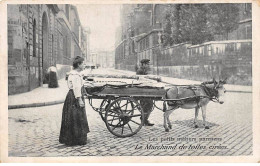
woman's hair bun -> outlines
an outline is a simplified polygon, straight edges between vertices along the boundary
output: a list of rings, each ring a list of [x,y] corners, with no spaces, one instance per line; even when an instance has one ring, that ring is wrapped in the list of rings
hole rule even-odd
[[[77,68],[78,64],[78,63],[82,63],[84,60],[85,59],[80,56],[76,56],[73,61],[73,67],[76,68]]]

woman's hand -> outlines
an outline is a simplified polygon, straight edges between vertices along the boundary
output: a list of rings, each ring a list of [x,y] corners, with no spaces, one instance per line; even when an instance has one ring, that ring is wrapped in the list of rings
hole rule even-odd
[[[85,107],[85,105],[82,99],[83,98],[78,98],[79,103],[80,107]]]

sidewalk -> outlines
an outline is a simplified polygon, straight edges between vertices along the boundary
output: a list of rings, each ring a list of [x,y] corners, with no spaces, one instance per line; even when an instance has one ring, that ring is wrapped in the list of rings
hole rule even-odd
[[[58,81],[59,83],[59,87],[57,88],[40,87],[33,90],[29,92],[13,95],[9,95],[8,98],[8,109],[26,108],[29,107],[37,107],[51,105],[63,103],[65,99],[67,93],[69,89],[68,89],[66,80],[63,78]],[[202,82],[197,81],[180,79],[162,76],[162,82],[177,85],[181,85],[185,84],[186,85],[199,84]],[[252,86],[229,85],[228,85],[225,85],[227,92],[251,93],[252,93]],[[135,75],[135,72],[122,70],[108,69],[107,68],[104,74],[113,72],[114,73],[124,74],[131,75]]]
[[[39,87],[29,92],[21,93],[22,94],[9,95],[8,98],[8,109],[24,108],[31,107],[38,107],[42,106],[51,105],[62,103],[64,102],[66,95],[69,89],[68,88],[66,80],[63,78],[58,81],[59,85],[59,87],[57,88],[48,88],[48,86]]]

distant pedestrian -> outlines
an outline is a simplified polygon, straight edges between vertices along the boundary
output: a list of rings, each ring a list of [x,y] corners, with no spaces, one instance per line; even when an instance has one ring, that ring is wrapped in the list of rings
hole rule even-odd
[[[153,110],[153,100],[148,98],[146,99],[142,98],[144,99],[140,99],[140,104],[143,109],[144,113],[144,126],[152,126],[155,124],[151,123],[150,123],[149,119],[148,121],[150,115]],[[137,67],[137,71],[136,72],[137,75],[147,75],[149,70],[150,70],[149,64],[150,60],[148,59],[143,59],[139,62],[141,63],[140,67]]]
[[[48,86],[50,88],[57,88],[58,86],[58,85],[57,70],[55,66],[51,66],[50,68],[49,66],[48,72],[47,70],[49,77],[48,83],[49,81]]]
[[[67,95],[63,106],[62,119],[60,134],[59,138],[59,142],[70,146],[75,145],[85,145],[87,142],[87,133],[89,132],[89,128],[86,113],[84,100],[82,94],[83,85],[83,81],[82,74],[80,73],[84,68],[83,62],[84,60],[82,57],[78,56],[74,59],[73,63],[73,67],[74,69],[69,73],[68,80],[69,91]]]
[[[136,73],[136,74],[141,75],[147,75],[150,69],[149,64],[150,60],[148,59],[143,59],[139,62],[141,63],[140,67],[139,65],[136,70],[137,70]]]

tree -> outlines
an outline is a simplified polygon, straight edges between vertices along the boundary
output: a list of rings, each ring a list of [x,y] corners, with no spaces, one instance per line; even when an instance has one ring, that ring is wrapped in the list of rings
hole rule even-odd
[[[173,24],[172,22],[173,25],[172,30],[173,30],[172,34],[173,42],[172,44],[177,44],[181,42],[180,27],[180,9],[181,5],[180,4],[176,4],[174,7],[173,15],[172,20]]]
[[[228,34],[234,30],[238,27],[239,14],[239,10],[236,4],[173,4],[165,16],[166,23],[164,27],[164,33],[165,39],[163,44],[166,45],[179,44],[177,43],[189,42],[193,44],[200,44],[204,42],[214,40],[214,35],[224,35],[226,40],[228,38]]]
[[[171,13],[167,13],[165,17],[165,21],[166,21],[164,29],[163,40],[163,46],[167,46],[171,45],[172,41],[172,36],[171,38],[172,33],[171,28],[172,28],[171,17]]]
[[[239,16],[239,9],[236,4],[208,4],[207,7],[208,14],[207,16],[209,28],[214,35],[223,35],[225,40],[228,40],[228,34],[234,30],[238,28]]]
[[[193,44],[200,44],[213,38],[212,35],[207,27],[207,9],[205,5],[206,4],[189,4],[185,5],[181,5],[180,10],[180,30],[182,42],[186,42],[188,41],[192,43]]]

